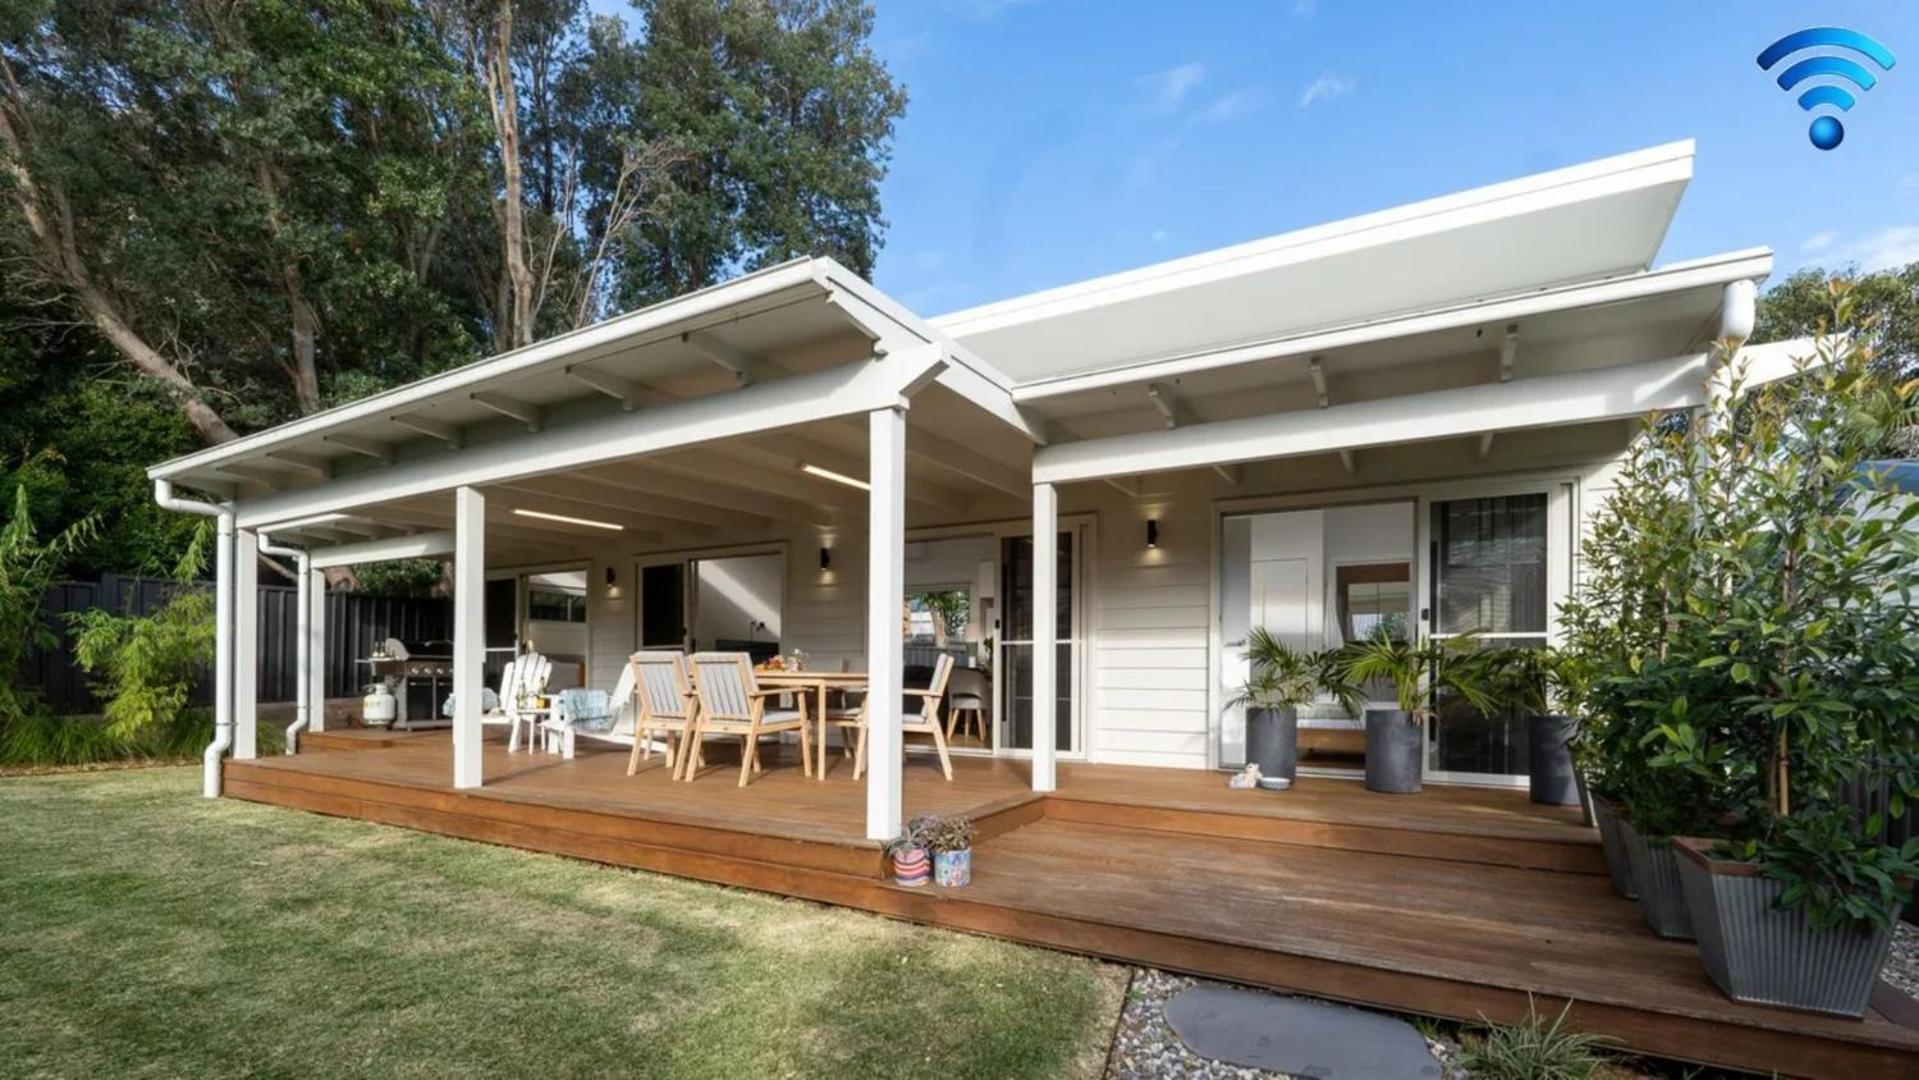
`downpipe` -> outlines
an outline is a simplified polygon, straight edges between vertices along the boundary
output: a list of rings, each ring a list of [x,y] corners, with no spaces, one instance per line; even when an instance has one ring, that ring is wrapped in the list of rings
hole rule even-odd
[[[264,554],[296,560],[296,684],[295,720],[285,729],[284,752],[289,755],[297,753],[298,735],[309,728],[311,704],[309,700],[311,687],[310,670],[311,605],[310,598],[311,561],[309,553],[305,549],[275,544],[267,533],[260,533],[258,550]]]
[[[215,735],[203,754],[203,796],[217,799],[221,793],[221,758],[232,746],[234,734],[233,697],[233,626],[235,615],[234,564],[235,548],[235,524],[232,510],[216,504],[174,496],[171,481],[156,478],[154,492],[155,503],[162,509],[216,518],[217,523],[216,586]]]

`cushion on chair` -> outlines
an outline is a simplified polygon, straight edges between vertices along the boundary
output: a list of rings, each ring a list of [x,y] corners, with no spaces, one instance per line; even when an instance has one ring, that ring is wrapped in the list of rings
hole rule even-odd
[[[500,699],[496,691],[491,688],[482,687],[482,714],[495,713],[501,709]],[[444,703],[441,711],[443,717],[451,719],[454,715],[455,699],[457,695],[449,694]]]
[[[555,718],[569,723],[581,731],[603,733],[610,731],[614,727],[615,717],[611,708],[610,698],[605,690],[570,688],[559,691]]]

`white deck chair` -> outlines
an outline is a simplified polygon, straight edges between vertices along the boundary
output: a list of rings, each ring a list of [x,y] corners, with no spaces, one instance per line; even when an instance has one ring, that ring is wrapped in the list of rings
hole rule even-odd
[[[507,710],[508,703],[512,700],[516,684],[518,665],[516,660],[509,660],[501,673],[496,707],[482,711],[481,724],[485,726],[510,726],[513,722],[512,717]],[[452,699],[449,695],[449,705]]]
[[[903,693],[921,698],[921,709],[917,715],[909,713],[901,717],[901,734],[927,734],[931,736],[946,780],[952,781],[953,774],[945,736],[938,714],[954,664],[953,655],[942,652],[937,661],[928,687],[923,689],[908,688]],[[854,779],[859,779],[866,765],[867,717],[862,713],[859,730]]]
[[[695,729],[699,701],[689,682],[685,656],[678,651],[637,651],[630,658],[624,675],[630,686],[636,737],[629,759],[627,775],[635,775],[641,760],[652,753],[652,734],[663,733],[666,738],[666,753],[672,779],[679,779],[683,764],[689,771],[697,765]]]
[[[806,694],[797,694],[798,710],[768,710],[766,701],[789,692],[781,689],[765,690],[758,687],[747,653],[702,652],[692,657],[699,708],[692,748],[695,755],[706,734],[730,734],[742,737],[742,758],[739,786],[744,787],[759,768],[759,741],[762,736],[795,729],[799,731],[803,773],[811,776],[810,736],[806,710]],[[695,770],[689,766],[684,773],[689,781],[694,778]]]
[[[510,720],[509,751],[517,749],[519,744],[519,734],[522,727],[526,730],[528,751],[538,750],[542,733],[540,722],[548,716],[549,710],[537,704],[537,696],[545,692],[551,673],[551,662],[538,652],[530,652],[520,657],[516,667],[517,679],[510,695],[503,697],[502,705]]]

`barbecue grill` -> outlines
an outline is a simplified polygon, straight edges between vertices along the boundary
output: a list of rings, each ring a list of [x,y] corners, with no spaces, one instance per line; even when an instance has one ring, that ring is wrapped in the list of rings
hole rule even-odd
[[[376,681],[383,682],[396,699],[395,728],[406,730],[451,726],[450,722],[440,716],[438,706],[451,687],[453,647],[451,641],[389,637],[384,640],[366,660]]]

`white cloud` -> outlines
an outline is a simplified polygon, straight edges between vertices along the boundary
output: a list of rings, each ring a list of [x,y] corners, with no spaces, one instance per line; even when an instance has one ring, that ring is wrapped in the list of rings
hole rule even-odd
[[[1167,230],[1160,228],[1154,230],[1151,235],[1152,242],[1156,243],[1162,243],[1167,239],[1168,235]]]
[[[1028,5],[1038,0],[945,0],[944,6],[947,10],[956,12],[968,18],[978,20],[990,20],[1008,9]]]
[[[1884,269],[1900,267],[1919,261],[1919,225],[1905,225],[1885,228],[1847,246],[1846,251],[1852,261],[1857,262],[1861,270],[1868,273]]]
[[[1919,192],[1919,172],[1915,172],[1904,175],[1898,183],[1899,189],[1906,192]]]
[[[1809,253],[1816,253],[1830,248],[1838,236],[1837,232],[1832,230],[1823,230],[1808,237],[1802,244],[1802,250]]]
[[[1302,90],[1296,106],[1303,109],[1318,102],[1330,100],[1352,93],[1356,88],[1356,83],[1353,79],[1337,75],[1331,72],[1324,72]]]
[[[931,271],[940,268],[944,262],[944,257],[942,251],[929,249],[916,253],[913,259],[914,267],[921,271]]]
[[[1291,9],[1293,17],[1302,21],[1308,21],[1314,18],[1318,10],[1317,0],[1294,0]]]
[[[1148,76],[1141,80],[1151,91],[1154,108],[1162,114],[1170,114],[1177,110],[1189,93],[1200,83],[1204,76],[1204,64],[1195,61],[1177,66]]]
[[[1261,96],[1255,89],[1247,88],[1230,93],[1218,98],[1190,118],[1190,123],[1222,123],[1254,111],[1263,103]]]

